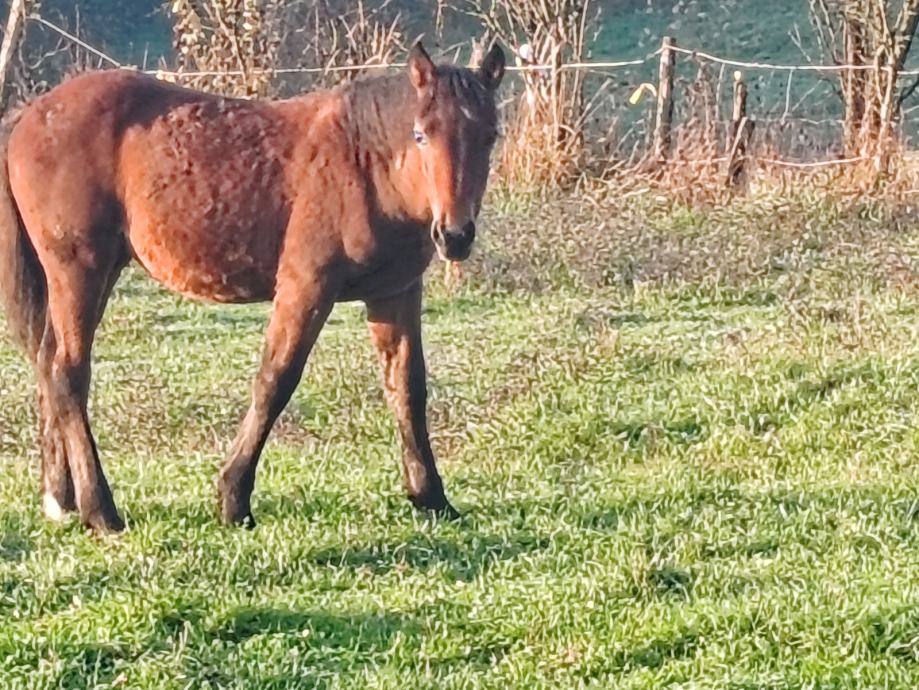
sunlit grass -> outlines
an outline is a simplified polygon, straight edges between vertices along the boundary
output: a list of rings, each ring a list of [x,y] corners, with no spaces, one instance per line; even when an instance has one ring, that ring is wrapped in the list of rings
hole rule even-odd
[[[664,217],[649,217],[644,232],[658,243],[586,253],[533,239],[527,252],[520,218],[494,224],[464,287],[450,295],[434,274],[425,315],[433,432],[449,494],[466,516],[457,523],[437,523],[413,513],[400,491],[395,427],[385,407],[360,305],[338,307],[320,339],[303,383],[265,453],[254,504],[260,527],[252,532],[222,528],[215,518],[214,474],[245,407],[268,309],[201,306],[170,296],[133,271],[120,285],[99,335],[91,412],[104,462],[129,528],[121,537],[98,539],[72,523],[51,526],[40,515],[30,375],[8,343],[0,351],[0,688],[610,688],[828,688],[915,687],[919,681],[919,325],[912,282],[914,234],[852,224],[879,243],[847,250],[849,226],[794,216],[783,231],[739,213],[699,217],[675,216],[675,239],[664,237]],[[664,275],[654,262],[676,245],[693,251]],[[724,251],[742,237],[764,264]],[[593,224],[569,228],[571,248]],[[633,257],[629,280],[622,280],[622,252]],[[704,266],[722,267],[707,279]]]

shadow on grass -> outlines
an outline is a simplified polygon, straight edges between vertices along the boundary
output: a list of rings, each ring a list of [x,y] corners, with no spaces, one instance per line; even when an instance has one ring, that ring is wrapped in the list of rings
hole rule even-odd
[[[301,611],[274,607],[240,607],[204,634],[204,641],[209,644],[214,639],[237,644],[259,635],[279,635],[296,634],[299,638],[307,640],[306,647],[338,648],[366,653],[386,649],[396,633],[418,634],[420,627],[409,618],[398,614],[383,613],[375,614],[333,614],[312,610]]]
[[[390,513],[397,528],[392,534],[375,540],[352,541],[314,550],[306,549],[292,571],[290,565],[258,572],[261,585],[287,585],[303,574],[302,568],[319,567],[359,571],[380,576],[393,572],[436,572],[450,581],[470,581],[495,564],[542,550],[549,544],[546,537],[526,527],[493,535],[470,514],[456,522],[415,527],[412,507],[402,497],[392,497]],[[268,496],[255,502],[255,517],[259,526],[252,533],[255,544],[261,529],[313,520],[350,521],[360,524],[365,516],[365,507],[351,495],[334,492],[320,491],[296,496]],[[153,502],[125,511],[130,528],[157,523],[178,524],[179,532],[159,544],[159,553],[170,553],[184,548],[183,533],[207,528],[233,530],[220,525],[215,500],[161,503]],[[237,568],[241,581],[251,577],[250,564],[243,562]],[[237,572],[221,572],[223,581],[235,581]],[[369,523],[366,531],[379,533],[378,526]]]
[[[0,562],[17,562],[22,560],[28,556],[32,551],[34,547],[30,540],[22,533],[16,530],[0,530]]]
[[[670,635],[663,635],[632,649],[620,651],[610,655],[608,662],[609,671],[616,672],[629,672],[640,668],[651,669],[657,669],[669,662],[690,657],[700,648],[704,639],[704,634],[690,629],[675,630]]]
[[[277,608],[239,608],[206,634],[202,642],[210,647],[215,639],[225,643],[242,644],[255,637],[284,635],[287,648],[296,650],[308,670],[287,670],[271,673],[242,670],[238,676],[224,679],[245,687],[322,688],[330,686],[340,687],[343,680],[379,663],[381,653],[391,653],[395,645],[403,648],[402,653],[412,655],[422,644],[422,638],[431,634],[424,621],[431,616],[443,618],[443,603],[435,607],[423,607],[408,613],[376,613],[334,614],[313,610],[301,611]],[[446,606],[453,613],[455,634],[470,641],[461,650],[436,654],[426,659],[416,658],[419,673],[422,665],[435,676],[456,667],[474,665],[484,670],[511,651],[512,643],[505,639],[495,640],[485,625],[470,621],[465,605],[450,601]]]
[[[121,508],[129,529],[147,525],[167,523],[179,521],[190,527],[201,527],[219,524],[219,518],[216,488],[211,496],[198,498],[194,500],[170,501],[145,500],[136,504],[123,504]]]
[[[112,641],[82,637],[34,638],[23,645],[14,634],[0,636],[0,656],[25,680],[54,660],[54,683],[48,687],[74,688],[110,684],[139,660],[165,655],[176,660],[175,674],[191,687],[327,687],[358,677],[398,645],[401,653],[410,655],[434,632],[425,621],[445,621],[452,637],[470,643],[451,646],[429,661],[436,678],[456,667],[486,667],[513,651],[515,638],[500,637],[466,613],[462,601],[437,602],[436,607],[405,612],[380,611],[334,612],[274,605],[238,607],[227,611],[205,597],[184,602],[172,600],[132,627]],[[569,504],[564,507],[581,530],[618,531],[622,522],[647,522],[649,541],[684,529],[682,518],[664,526],[654,518],[685,515],[691,521],[694,509],[719,507],[775,527],[808,511],[838,511],[840,505],[857,505],[864,514],[891,512],[909,529],[919,511],[914,488],[861,488],[841,491],[833,486],[821,491],[778,490],[755,492],[731,486],[710,486],[664,494],[648,493],[605,505]],[[468,581],[498,562],[544,550],[550,538],[526,526],[492,533],[485,527],[497,518],[555,511],[559,506],[532,501],[496,503],[478,510],[479,519],[438,530],[411,531],[378,541],[304,552],[302,568],[341,568],[383,574],[408,568]],[[673,661],[695,656],[722,623],[716,621],[698,625],[681,624],[625,648],[615,649],[589,670],[601,674],[620,674],[643,668],[655,670]],[[919,658],[915,643],[917,622],[913,607],[883,611],[859,621],[859,635],[873,655],[910,663]],[[142,582],[116,568],[111,572],[94,568],[71,582],[60,580],[50,605],[66,605],[85,584],[106,581],[106,586],[80,594],[84,601],[99,600],[116,589],[140,589]],[[647,569],[647,591],[630,594],[634,601],[648,596],[684,599],[692,589],[692,572],[677,564]],[[303,573],[289,563],[276,570],[258,570],[259,586],[266,588],[301,577]],[[733,539],[723,549],[760,552],[761,544]],[[264,651],[283,648],[297,655],[264,658],[264,663],[254,663]],[[14,601],[27,608],[27,592],[19,592]],[[726,557],[720,547],[702,557]],[[169,513],[172,520],[185,508],[173,505]],[[779,540],[765,548],[779,552]],[[347,498],[326,496],[337,504]]]
[[[253,510],[257,524],[290,520],[303,520],[324,516],[337,516],[352,517],[362,515],[362,506],[348,494],[320,490],[299,492],[294,495],[274,494],[269,491],[257,490],[253,496]],[[220,524],[217,490],[215,484],[207,495],[188,500],[172,500],[168,501],[146,500],[135,505],[125,506],[125,515],[129,525],[142,525],[180,521],[190,526],[199,527]]]
[[[177,604],[153,622],[146,637],[106,641],[82,641],[78,638],[45,639],[38,644],[5,649],[6,640],[0,639],[0,655],[25,679],[31,676],[28,668],[39,669],[49,659],[55,659],[58,669],[48,687],[62,688],[113,687],[124,682],[121,678],[130,678],[135,665],[140,659],[164,653],[174,655],[177,664],[170,671],[188,687],[248,688],[253,687],[324,687],[336,678],[357,672],[377,655],[392,647],[395,636],[418,637],[422,628],[409,616],[386,613],[336,613],[268,607],[240,607],[210,626],[206,621],[208,605],[205,600]],[[255,638],[282,636],[286,647],[309,664],[302,666],[289,664],[290,657],[281,666],[294,666],[290,671],[275,672],[263,670],[263,664],[246,664],[246,654],[231,651]]]
[[[519,532],[509,535],[488,535],[477,531],[460,528],[454,538],[447,539],[433,538],[427,534],[416,533],[403,540],[384,542],[371,542],[355,547],[333,548],[320,551],[314,557],[314,563],[325,566],[368,570],[378,576],[394,571],[402,572],[440,570],[451,580],[470,581],[496,563],[506,561],[544,549],[548,544],[548,538],[529,532]]]
[[[51,585],[42,585],[33,578],[17,575],[15,571],[0,575],[0,622],[10,612],[15,612],[18,618],[33,619],[51,615],[73,606],[74,601],[93,602],[102,597],[105,590],[100,590],[98,582],[106,582],[110,587],[120,580],[104,565],[97,565],[81,570],[78,574],[56,577]]]

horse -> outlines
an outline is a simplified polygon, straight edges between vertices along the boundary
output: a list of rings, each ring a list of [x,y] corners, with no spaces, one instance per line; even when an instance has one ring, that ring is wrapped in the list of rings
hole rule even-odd
[[[505,70],[504,52],[495,44],[476,69],[434,64],[419,42],[410,51],[405,71],[357,80],[346,86],[279,101],[237,100],[187,89],[129,70],[90,72],[64,82],[8,118],[0,138],[0,292],[13,336],[30,361],[37,381],[42,507],[47,517],[56,520],[76,511],[84,527],[103,533],[125,529],[100,462],[87,413],[93,340],[109,296],[123,268],[134,258],[154,280],[186,297],[217,303],[273,302],[263,352],[248,408],[217,479],[218,509],[224,523],[255,526],[251,505],[258,461],[271,428],[298,385],[311,349],[335,302],[364,301],[371,339],[381,362],[384,391],[401,433],[403,485],[416,508],[450,517],[458,516],[445,494],[427,432],[426,373],[421,331],[422,275],[435,256],[458,262],[470,256],[498,129],[496,94]]]

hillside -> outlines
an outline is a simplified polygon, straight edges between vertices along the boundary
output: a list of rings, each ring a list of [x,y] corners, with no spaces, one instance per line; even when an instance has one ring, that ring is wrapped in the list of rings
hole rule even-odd
[[[789,39],[789,32],[797,26],[806,37],[809,30],[805,4],[796,0],[777,0],[767,3],[750,0],[602,0],[596,4],[602,13],[594,53],[599,57],[626,57],[647,52],[657,47],[661,34],[672,34],[683,44],[750,59],[785,61],[800,61],[802,55]],[[81,15],[80,27],[85,36],[124,61],[139,61],[147,49],[152,57],[170,53],[170,37],[169,20],[162,0],[81,0],[76,4],[71,0],[44,0],[43,11],[47,17],[63,16],[71,27],[75,24],[77,12]],[[430,3],[414,0],[403,0],[395,3],[411,22],[413,31],[422,32],[430,29]],[[454,15],[446,28],[458,35],[461,22]]]
[[[598,20],[590,58],[597,60],[622,60],[648,55],[657,49],[664,34],[674,36],[679,45],[737,59],[796,64],[827,61],[816,48],[806,6],[801,0],[612,0],[597,0]],[[162,0],[83,0],[76,6],[72,0],[44,0],[43,15],[73,28],[79,22],[81,35],[124,63],[155,65],[161,59],[172,64],[170,16]],[[750,88],[750,108],[762,120],[796,128],[793,134],[802,150],[837,139],[832,132],[840,115],[835,76],[797,71],[789,84],[789,73],[747,69],[744,74]],[[588,89],[605,85],[610,101],[604,111],[629,127],[645,116],[644,109],[628,108],[627,99],[638,83],[656,80],[656,62],[652,60],[643,67],[590,76]],[[433,41],[432,3],[427,0],[397,0],[390,5],[405,16],[407,37],[427,35],[429,46]],[[448,12],[443,43],[451,45],[468,38],[475,29],[470,20],[457,12]],[[683,93],[696,78],[696,65],[684,58],[678,62],[678,89]],[[721,72],[723,103],[729,102],[730,73]],[[795,34],[804,50],[791,38]],[[908,136],[915,128],[906,126]]]

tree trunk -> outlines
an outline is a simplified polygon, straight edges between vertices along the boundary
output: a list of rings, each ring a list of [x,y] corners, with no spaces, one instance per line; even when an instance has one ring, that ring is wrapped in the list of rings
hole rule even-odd
[[[33,0],[12,0],[2,43],[0,47],[0,112],[5,106],[4,93],[13,58],[16,51],[28,11]]]
[[[859,139],[860,131],[865,114],[865,94],[868,83],[866,70],[854,69],[844,71],[841,75],[844,105],[844,130],[843,139],[846,156],[858,155],[861,143]],[[849,65],[862,65],[864,60],[864,38],[858,25],[850,16],[844,18],[845,63]]]

